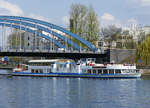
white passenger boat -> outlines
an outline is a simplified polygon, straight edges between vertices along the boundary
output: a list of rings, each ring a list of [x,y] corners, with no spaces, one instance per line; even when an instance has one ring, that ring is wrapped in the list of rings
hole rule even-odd
[[[87,59],[83,59],[77,62],[77,63],[72,60],[61,59],[43,60],[31,60],[27,63],[29,64],[20,64],[15,68],[13,70],[12,75],[19,76],[38,76],[55,77],[75,77],[94,78],[137,78],[141,76],[140,70],[136,69],[136,65],[126,64],[97,64],[95,63],[95,59],[89,58]]]

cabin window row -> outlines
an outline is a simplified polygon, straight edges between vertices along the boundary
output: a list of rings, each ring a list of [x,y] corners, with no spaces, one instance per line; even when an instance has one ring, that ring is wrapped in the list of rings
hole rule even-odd
[[[34,73],[45,73],[46,71],[47,70],[47,74],[48,73],[51,73],[52,72],[51,69],[47,69],[46,70],[40,69],[31,69],[31,72]]]
[[[43,70],[41,69],[31,69],[31,72],[34,73],[43,73]]]
[[[89,69],[88,68],[87,73],[94,74],[114,74],[121,73],[121,70],[117,70],[109,69],[111,70],[103,69],[104,70],[100,69]]]

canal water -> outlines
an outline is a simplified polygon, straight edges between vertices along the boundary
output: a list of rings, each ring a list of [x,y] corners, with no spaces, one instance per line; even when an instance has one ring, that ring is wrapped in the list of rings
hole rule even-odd
[[[65,78],[31,77],[19,77],[4,75],[0,75],[0,108],[150,108],[150,82],[149,78],[129,79],[98,79],[78,78]],[[4,73],[8,71],[1,70],[0,73]]]

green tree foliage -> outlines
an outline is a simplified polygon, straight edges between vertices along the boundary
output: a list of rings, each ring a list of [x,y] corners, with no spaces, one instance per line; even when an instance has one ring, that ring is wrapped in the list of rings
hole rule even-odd
[[[86,16],[87,22],[87,27],[86,31],[87,29],[86,33],[87,31],[86,40],[92,42],[93,44],[97,44],[95,43],[98,39],[99,37],[99,33],[100,29],[99,31],[99,25],[97,16],[95,12],[94,11],[92,6],[90,6],[89,9],[87,17]]]
[[[136,41],[135,43],[133,39],[126,39],[124,43],[123,42],[124,46],[123,47],[127,49],[136,49],[137,43],[136,45]]]
[[[139,35],[138,44],[139,42],[139,44],[145,40],[146,35],[144,31],[141,31]]]
[[[82,37],[84,37],[85,28],[86,20],[85,20],[87,13],[87,7],[81,4],[72,4],[70,14],[70,31],[71,31],[76,34]]]
[[[144,41],[139,45],[138,46],[136,50],[136,59],[138,63],[139,61],[143,63],[145,64],[143,65],[149,65],[150,63],[150,36],[146,36],[148,37],[144,40],[146,41]]]
[[[99,36],[99,24],[97,16],[92,7],[93,6],[87,7],[85,5],[77,4],[72,4],[70,14],[70,31],[89,41],[93,43],[97,40],[98,40]],[[73,41],[77,43],[75,39],[72,39]],[[78,44],[80,44],[79,42]]]
[[[135,40],[134,42],[133,36],[129,34],[129,30],[124,30],[126,31],[123,31],[121,35],[122,35],[122,39],[124,40],[123,43],[123,48],[130,49],[136,49],[137,44]]]

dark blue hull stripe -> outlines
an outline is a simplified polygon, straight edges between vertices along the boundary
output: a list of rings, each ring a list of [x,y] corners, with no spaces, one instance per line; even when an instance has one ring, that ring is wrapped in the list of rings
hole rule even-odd
[[[100,74],[102,75],[98,74],[93,74],[79,73],[31,73],[27,72],[29,73],[25,72],[13,72],[12,75],[19,76],[36,76],[51,77],[77,77],[92,78],[136,78],[140,76],[137,74]]]

